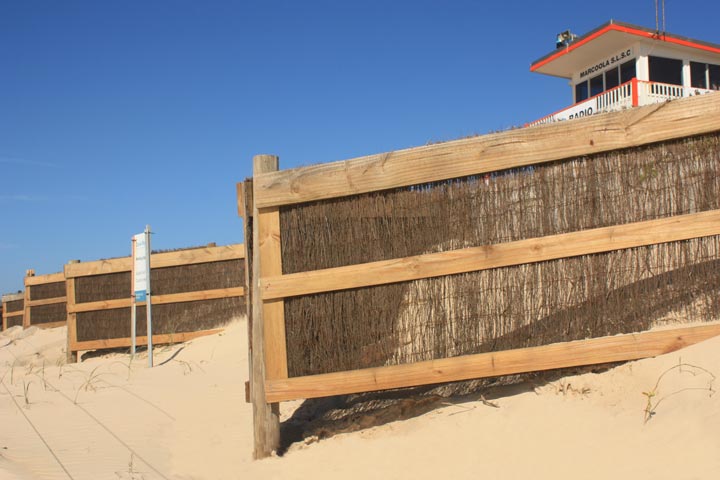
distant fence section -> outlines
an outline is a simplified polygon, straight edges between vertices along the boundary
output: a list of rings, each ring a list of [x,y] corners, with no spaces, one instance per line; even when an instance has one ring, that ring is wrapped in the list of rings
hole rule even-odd
[[[14,326],[23,326],[24,306],[24,301],[25,295],[21,292],[19,293],[2,295],[2,330],[6,330]]]
[[[151,276],[153,331],[153,343],[167,343],[180,342],[216,332],[234,318],[245,314],[245,295],[244,245],[212,246],[151,254]],[[67,264],[64,271],[67,292],[68,358],[79,351],[131,346],[131,256],[107,260]],[[145,302],[137,303],[137,345],[147,344]]]
[[[635,359],[662,354],[719,334],[720,323],[677,327],[680,322],[719,320],[720,299],[720,95],[707,95],[578,120],[517,130],[327,164],[281,171],[264,156],[256,158],[254,178],[238,191],[253,190],[239,202],[252,233],[252,329],[253,369],[265,369],[250,389],[256,408],[256,456],[267,455],[273,441],[262,446],[259,437],[274,438],[270,432],[275,402],[404,387]],[[649,331],[653,326],[676,325],[661,331]]]
[[[24,312],[23,324],[24,328],[35,326],[42,328],[52,328],[66,325],[67,312],[66,307],[66,285],[64,272],[36,276],[34,270],[28,270],[25,279]]]

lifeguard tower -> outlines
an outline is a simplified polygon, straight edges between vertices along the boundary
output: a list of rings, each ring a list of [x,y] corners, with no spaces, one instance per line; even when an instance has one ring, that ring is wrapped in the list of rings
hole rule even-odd
[[[579,37],[567,31],[558,35],[555,50],[531,64],[530,71],[568,79],[572,88],[573,105],[536,121],[532,125],[582,117],[610,111],[662,102],[676,98],[708,93],[720,90],[720,45],[692,39],[611,20],[605,24],[586,34]]]

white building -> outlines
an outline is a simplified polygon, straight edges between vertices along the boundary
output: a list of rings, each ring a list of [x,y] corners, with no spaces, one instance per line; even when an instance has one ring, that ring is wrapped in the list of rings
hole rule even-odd
[[[609,111],[661,102],[667,100],[720,90],[720,45],[692,39],[615,21],[611,21],[580,37],[567,32],[558,35],[557,49],[532,63],[530,71],[568,79],[572,88],[573,105],[534,122],[530,125],[577,118]]]

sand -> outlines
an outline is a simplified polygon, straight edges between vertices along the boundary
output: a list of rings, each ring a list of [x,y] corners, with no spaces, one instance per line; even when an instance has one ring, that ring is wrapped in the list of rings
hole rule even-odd
[[[127,354],[116,353],[94,356],[78,364],[64,365],[65,328],[46,330],[14,328],[0,334],[0,479],[283,479],[379,478],[388,479],[486,478],[497,479],[720,479],[720,394],[711,395],[720,385],[720,351],[720,337],[661,357],[622,364],[609,370],[485,390],[469,396],[440,399],[413,412],[414,400],[402,403],[404,420],[392,410],[379,421],[376,413],[352,417],[357,424],[380,424],[349,433],[337,433],[330,422],[323,430],[329,438],[308,437],[292,445],[283,456],[253,462],[251,406],[244,401],[244,382],[247,377],[246,322],[237,320],[221,334],[155,349],[155,368],[149,369],[145,352],[131,362]],[[288,418],[303,402],[282,403],[283,418]],[[654,415],[646,422],[647,392],[653,392]],[[680,362],[703,368],[679,367]]]

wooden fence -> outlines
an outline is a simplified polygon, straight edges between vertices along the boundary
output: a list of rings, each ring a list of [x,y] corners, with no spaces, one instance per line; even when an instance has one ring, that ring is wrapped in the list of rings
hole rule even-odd
[[[253,235],[252,247],[251,298],[252,305],[250,394],[255,407],[255,457],[267,456],[278,444],[278,410],[275,402],[422,385],[575,366],[630,360],[662,354],[720,334],[720,325],[714,324],[597,338],[527,348],[452,357],[412,363],[292,377],[288,373],[285,303],[288,298],[473,272],[720,235],[720,210],[715,210],[494,244],[295,273],[283,274],[280,209],[287,206],[332,199],[536,165],[720,131],[720,95],[708,95],[573,121],[534,127],[310,167],[278,171],[277,156],[256,156],[253,179],[238,190],[238,202]]]
[[[23,327],[27,328],[31,326],[37,326],[41,328],[52,328],[66,325],[66,288],[64,272],[36,276],[33,270],[28,270],[25,279],[24,310]]]
[[[16,294],[10,294],[2,295],[2,330],[6,330],[11,327],[20,325],[21,327],[23,324],[24,308],[24,293],[21,292]]]
[[[153,344],[180,342],[221,331],[218,327],[245,312],[244,244],[215,247],[215,246],[151,254],[151,279],[153,314]],[[126,347],[131,345],[130,331],[131,279],[132,262],[130,256],[107,260],[66,264],[64,271],[67,293],[68,360],[73,361],[73,354],[86,350]],[[145,302],[138,302],[137,345],[147,345],[145,323]]]

